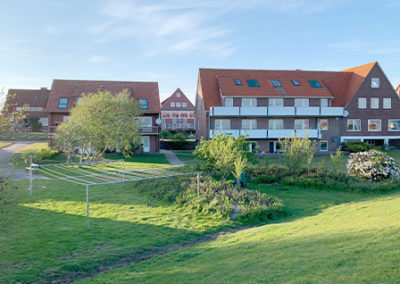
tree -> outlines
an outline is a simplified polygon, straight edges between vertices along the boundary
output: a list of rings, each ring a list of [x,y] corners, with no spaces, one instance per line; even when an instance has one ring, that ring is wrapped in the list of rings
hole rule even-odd
[[[196,157],[200,162],[202,169],[219,175],[224,179],[225,179],[233,172],[235,159],[236,160],[238,156],[250,158],[255,154],[248,152],[249,144],[246,140],[246,136],[240,136],[236,138],[223,133],[216,136],[212,139],[208,141],[202,138],[199,146],[197,146],[194,153]]]
[[[339,146],[336,150],[335,156],[334,154],[330,154],[331,161],[332,167],[334,172],[337,172],[339,166],[343,155]]]
[[[234,162],[234,169],[233,174],[236,179],[236,185],[239,189],[241,186],[241,177],[247,165],[247,158],[248,157],[239,155]]]
[[[70,116],[68,120],[59,126],[56,138],[57,145],[70,154],[78,147],[81,151],[81,161],[86,160],[95,160],[101,158],[105,151],[109,151],[120,150],[124,153],[128,153],[132,147],[132,143],[136,147],[141,144],[138,132],[139,127],[141,126],[138,117],[142,115],[142,112],[137,101],[133,100],[126,90],[114,95],[107,91],[100,90],[96,93],[84,94],[81,98],[79,104],[71,110]]]
[[[295,137],[297,136],[294,132],[294,136],[290,139],[289,137],[279,141],[283,146],[283,154],[284,162],[292,174],[293,181],[299,169],[304,166],[307,165],[308,168],[311,163],[314,155],[315,147],[315,141],[311,141],[306,134],[304,138]]]
[[[0,89],[0,99],[4,104],[2,110],[0,114],[0,141],[1,137],[4,133],[12,130],[16,132],[26,117],[25,111],[30,106],[26,104],[20,108],[22,109],[17,110],[17,103],[14,102],[16,94],[9,94],[7,95],[4,89]]]

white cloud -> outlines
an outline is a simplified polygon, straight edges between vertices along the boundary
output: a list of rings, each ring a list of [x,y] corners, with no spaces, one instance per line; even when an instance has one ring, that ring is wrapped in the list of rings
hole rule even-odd
[[[108,60],[107,57],[103,56],[100,56],[96,55],[94,56],[93,56],[89,58],[89,62],[94,63],[102,63],[107,61]]]
[[[342,0],[283,0],[279,1],[267,0],[221,0],[217,1],[211,0],[198,1],[180,0],[173,0],[157,1],[153,0],[143,1],[111,0],[104,3],[99,11],[104,16],[102,23],[96,24],[87,28],[88,32],[102,37],[96,40],[97,43],[112,41],[116,39],[133,37],[139,40],[145,50],[143,55],[147,57],[154,56],[163,53],[183,54],[188,53],[206,53],[218,56],[224,55],[228,56],[235,52],[234,43],[227,38],[233,32],[228,23],[223,23],[220,18],[230,12],[257,10],[263,9],[267,12],[292,13],[319,13],[325,11]]]

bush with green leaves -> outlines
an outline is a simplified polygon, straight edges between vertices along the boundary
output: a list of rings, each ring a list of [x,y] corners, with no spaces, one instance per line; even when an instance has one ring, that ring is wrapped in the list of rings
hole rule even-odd
[[[358,141],[353,141],[351,142],[345,142],[341,144],[341,148],[342,146],[343,150],[348,151],[351,153],[363,152],[371,150],[375,147],[371,145],[364,142]]]
[[[170,131],[166,130],[161,130],[160,133],[160,138],[163,139],[170,138],[171,134]]]
[[[209,172],[214,175],[220,176],[225,179],[232,175],[234,168],[234,163],[238,156],[245,157],[251,161],[254,157],[254,153],[248,151],[249,147],[249,142],[246,141],[246,136],[240,136],[236,138],[224,133],[217,135],[212,140],[207,140],[201,139],[200,145],[195,148],[194,155],[198,161],[199,159],[202,170]]]
[[[360,152],[351,154],[347,164],[347,168],[348,174],[357,176],[363,178],[370,179],[376,181],[380,181],[388,179],[397,179],[399,176],[399,168],[393,158],[382,152],[374,150],[371,150],[367,152]]]

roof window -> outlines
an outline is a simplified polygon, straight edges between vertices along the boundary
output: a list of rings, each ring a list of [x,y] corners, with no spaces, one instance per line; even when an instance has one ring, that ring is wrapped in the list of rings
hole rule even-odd
[[[321,83],[320,85],[319,81],[315,80],[309,80],[309,83],[312,88],[322,88]]]
[[[278,87],[282,87],[281,82],[278,80],[271,80],[271,85],[272,83],[273,87],[277,88]]]
[[[60,97],[62,98],[59,98],[58,109],[67,109],[68,105],[68,98],[64,97]]]
[[[257,80],[253,79],[248,79],[247,81],[248,87],[260,87],[260,86]]]
[[[235,85],[238,86],[242,86],[242,83],[240,79],[234,79]]]
[[[291,80],[291,81],[294,87],[295,86],[300,86],[300,84],[298,80]]]
[[[146,99],[139,99],[139,104],[141,109],[144,110],[148,110],[148,100]]]

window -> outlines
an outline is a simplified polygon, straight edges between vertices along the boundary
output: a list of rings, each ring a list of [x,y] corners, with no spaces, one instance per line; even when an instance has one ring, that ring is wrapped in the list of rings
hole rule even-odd
[[[182,105],[182,107],[187,107],[187,103],[185,102],[183,102]]]
[[[248,87],[260,87],[260,86],[257,80],[253,79],[248,79],[247,81]]]
[[[181,96],[181,93],[177,93],[176,96],[178,98],[182,97]]]
[[[40,122],[42,126],[48,126],[48,118],[40,118],[39,121]]]
[[[181,103],[180,102],[176,102],[176,107],[180,107],[179,108],[181,107]]]
[[[321,140],[320,143],[320,151],[328,151],[328,141],[326,140]]]
[[[328,130],[328,119],[320,119],[319,122],[319,129],[322,130]]]
[[[368,122],[368,131],[381,131],[381,120],[379,119],[369,119]]]
[[[257,129],[257,120],[253,119],[243,119],[242,122],[242,129],[246,130]]]
[[[152,127],[152,117],[138,117],[138,120],[141,127]]]
[[[228,107],[233,107],[233,98],[225,98],[225,106]]]
[[[321,83],[320,85],[319,81],[315,80],[310,80],[308,81],[309,83],[312,88],[322,88]]]
[[[392,119],[388,120],[388,130],[391,131],[400,131],[400,119]]]
[[[215,129],[224,130],[229,130],[230,128],[230,120],[228,119],[216,119],[215,122]]]
[[[165,126],[167,128],[172,128],[172,124],[170,123],[166,123]]]
[[[391,98],[383,98],[383,108],[386,109],[391,109]]]
[[[366,109],[367,105],[367,99],[365,98],[358,98],[358,108],[361,109]]]
[[[269,122],[269,129],[277,130],[280,129],[284,129],[284,123],[283,119],[270,119]]]
[[[257,106],[257,99],[255,98],[242,98],[242,106],[245,107],[253,107]]]
[[[234,79],[235,85],[238,86],[242,86],[242,83],[240,79]]]
[[[269,106],[272,107],[283,107],[284,103],[283,98],[270,98],[269,101]]]
[[[64,122],[68,121],[69,117],[70,116],[63,116],[63,122]]]
[[[371,109],[379,109],[379,98],[371,98],[370,105]]]
[[[371,88],[380,88],[380,78],[371,78]]]
[[[329,102],[328,99],[321,99],[320,102],[320,106],[323,107],[328,107],[329,106]]]
[[[296,130],[300,130],[309,129],[309,120],[307,119],[295,119],[295,128]]]
[[[291,81],[294,87],[295,86],[300,86],[300,84],[298,80],[291,80]]]
[[[361,120],[359,119],[348,119],[347,122],[347,131],[361,131]]]
[[[271,83],[273,87],[277,88],[278,87],[282,87],[282,86],[279,80],[271,80]]]
[[[175,102],[171,102],[170,105],[170,107],[175,107]]]
[[[68,105],[68,98],[62,97],[60,99],[59,97],[58,109],[67,109]]]
[[[295,106],[298,107],[308,107],[309,105],[309,99],[295,99]]]
[[[34,99],[37,100],[38,98],[37,94],[36,96],[35,94]]]
[[[144,110],[148,110],[148,100],[146,99],[139,99],[139,104],[141,109]]]

